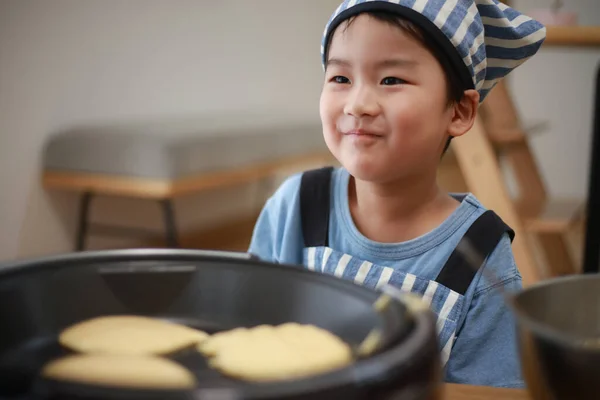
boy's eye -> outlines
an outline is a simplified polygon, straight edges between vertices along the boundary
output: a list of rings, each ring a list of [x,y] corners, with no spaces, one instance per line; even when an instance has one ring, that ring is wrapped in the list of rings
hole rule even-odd
[[[345,84],[350,83],[349,79],[343,76],[336,76],[331,79],[332,82],[340,84]]]
[[[382,80],[381,84],[386,85],[399,85],[407,82],[399,78],[391,77],[387,77]]]

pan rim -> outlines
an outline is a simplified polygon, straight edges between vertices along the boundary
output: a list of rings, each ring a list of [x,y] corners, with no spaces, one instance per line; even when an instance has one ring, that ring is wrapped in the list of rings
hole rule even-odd
[[[356,284],[347,280],[317,271],[309,270],[300,265],[284,263],[274,263],[255,258],[249,253],[226,252],[207,250],[148,248],[133,248],[129,249],[103,250],[72,252],[40,257],[36,257],[0,263],[0,279],[8,278],[16,274],[31,272],[31,270],[61,268],[71,267],[73,263],[79,262],[91,265],[107,262],[145,261],[154,262],[160,261],[191,262],[201,261],[230,262],[250,266],[270,269],[298,275],[305,279],[318,281],[342,289],[353,291],[353,295],[358,296],[361,300],[374,301],[381,295],[381,291]],[[408,314],[408,308],[403,302],[393,299],[395,304],[402,308],[404,312]],[[236,258],[227,258],[231,256]]]

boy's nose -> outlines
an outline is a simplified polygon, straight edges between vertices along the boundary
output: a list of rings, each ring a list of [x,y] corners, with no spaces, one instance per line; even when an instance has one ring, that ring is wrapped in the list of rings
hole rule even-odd
[[[376,96],[369,88],[363,86],[353,88],[346,102],[344,109],[344,113],[355,117],[368,116],[372,116],[376,115],[381,111]]]

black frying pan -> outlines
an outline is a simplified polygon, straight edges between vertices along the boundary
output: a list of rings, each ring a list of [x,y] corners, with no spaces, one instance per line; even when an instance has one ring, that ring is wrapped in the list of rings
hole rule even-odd
[[[282,266],[258,261],[244,254],[178,250],[127,250],[77,253],[0,266],[0,394],[8,398],[138,399],[167,398],[222,399],[305,398],[394,398],[401,392],[406,399],[427,399],[440,380],[437,343],[434,320],[428,313],[411,313],[402,302],[395,300],[381,313],[371,307],[380,294],[340,279],[292,266]],[[105,388],[45,381],[38,376],[39,369],[49,360],[69,353],[57,343],[57,333],[70,325],[85,319],[108,314],[138,314],[174,320],[210,332],[244,326],[293,322],[313,324],[328,329],[353,345],[359,344],[374,327],[380,328],[383,335],[380,351],[348,368],[308,379],[268,385],[252,385],[226,378],[208,367],[203,357],[192,348],[170,356],[194,372],[199,382],[197,391],[165,392]]]

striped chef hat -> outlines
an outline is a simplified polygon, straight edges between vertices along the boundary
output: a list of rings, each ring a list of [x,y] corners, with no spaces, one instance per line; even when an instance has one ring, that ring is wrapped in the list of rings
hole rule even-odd
[[[395,14],[410,21],[418,26],[435,41],[446,56],[452,68],[459,76],[466,89],[476,89],[480,94],[481,103],[493,87],[510,72],[536,53],[546,38],[546,30],[543,25],[496,0],[345,0],[331,16],[326,26],[322,41],[321,50],[323,68],[325,66],[329,42],[334,31],[344,20],[364,12],[373,11],[382,11]]]

